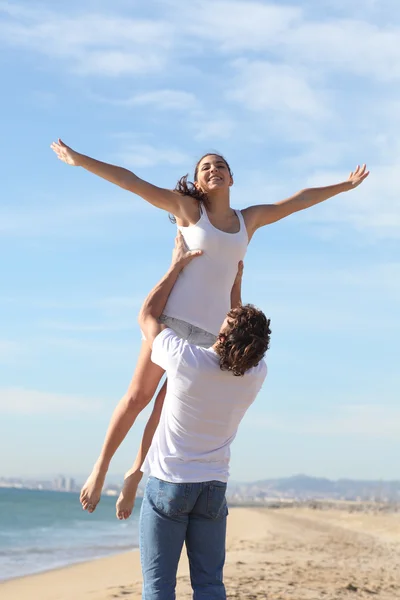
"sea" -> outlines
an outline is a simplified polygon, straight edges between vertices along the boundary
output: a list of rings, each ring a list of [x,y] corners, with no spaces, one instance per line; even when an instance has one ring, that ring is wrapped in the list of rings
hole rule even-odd
[[[115,497],[104,496],[94,512],[90,514],[82,510],[79,500],[79,494],[58,492],[0,488],[0,581],[36,573],[127,551],[138,548],[138,527],[141,499],[137,499],[133,513],[128,521],[119,521],[115,515]]]

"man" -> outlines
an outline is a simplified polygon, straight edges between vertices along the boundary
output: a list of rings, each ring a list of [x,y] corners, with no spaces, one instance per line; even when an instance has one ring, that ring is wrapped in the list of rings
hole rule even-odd
[[[237,432],[238,425],[263,384],[267,371],[263,357],[269,345],[270,322],[261,311],[250,305],[238,305],[229,312],[222,326],[216,344],[207,349],[192,345],[178,337],[173,331],[160,324],[159,320],[169,295],[182,269],[201,252],[187,252],[182,237],[178,234],[171,267],[163,278],[146,298],[139,316],[139,324],[152,349],[152,360],[166,371],[168,382],[167,391],[158,428],[155,433],[142,470],[149,474],[140,516],[140,546],[143,576],[143,599],[148,600],[175,600],[176,573],[182,548],[185,541],[189,560],[191,580],[195,600],[226,599],[222,576],[225,554],[226,518],[228,514],[225,495],[229,471],[230,446]]]

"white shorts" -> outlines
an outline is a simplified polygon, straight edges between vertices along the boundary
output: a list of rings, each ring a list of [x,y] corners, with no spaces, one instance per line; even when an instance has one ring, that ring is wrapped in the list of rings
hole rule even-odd
[[[196,346],[208,348],[212,346],[217,341],[217,336],[198,327],[179,319],[165,315],[161,315],[158,321],[171,329],[181,338]],[[142,340],[146,339],[142,331]]]

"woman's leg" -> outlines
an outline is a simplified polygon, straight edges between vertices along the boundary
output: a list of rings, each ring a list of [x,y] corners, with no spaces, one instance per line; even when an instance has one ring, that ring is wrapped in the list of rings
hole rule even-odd
[[[166,393],[167,382],[165,381],[161,389],[156,398],[152,412],[145,428],[139,450],[132,468],[125,474],[124,483],[123,487],[116,504],[116,517],[121,520],[129,518],[132,512],[138,487],[143,475],[140,470],[148,452],[155,432],[159,423],[162,409]]]
[[[161,412],[165,397],[166,391],[166,382],[165,382],[156,398],[152,413],[145,428],[140,448],[132,468],[125,473],[124,484],[116,504],[116,517],[121,520],[129,518],[132,512],[134,504],[138,486],[142,478],[142,474],[140,470],[149,449],[160,419]],[[199,346],[208,348],[214,344],[216,340],[216,336],[190,324],[180,320],[163,315],[160,320],[165,324],[173,329],[176,334],[194,344]]]
[[[96,462],[91,474],[82,488],[80,497],[83,508],[92,513],[100,499],[101,492],[111,459],[131,428],[138,415],[151,400],[156,390],[164,371],[158,366],[151,362],[151,348],[145,340],[142,344],[136,369],[127,391],[118,404],[112,416],[99,458]]]

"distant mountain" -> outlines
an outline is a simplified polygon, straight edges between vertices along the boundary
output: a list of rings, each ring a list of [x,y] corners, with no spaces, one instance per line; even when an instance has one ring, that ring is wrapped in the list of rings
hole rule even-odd
[[[247,483],[230,482],[228,486],[228,496],[237,499],[260,501],[270,499],[296,499],[300,500],[323,499],[377,501],[400,501],[400,481],[369,481],[345,479],[340,479],[335,481],[324,478],[311,477],[306,475],[297,475],[287,478],[270,479]]]
[[[227,495],[231,503],[265,503],[279,501],[337,500],[352,501],[393,502],[400,503],[400,481],[365,480],[340,479],[335,481],[325,478],[318,478],[301,474],[290,477],[262,480],[250,483],[229,481]],[[27,480],[22,478],[5,478],[0,476],[0,487],[25,487],[31,489],[61,489],[58,485],[54,487],[56,482],[52,481]],[[117,494],[121,488],[124,476],[109,476],[104,489],[104,493]],[[84,479],[77,476],[70,489],[62,488],[66,491],[79,491]],[[142,496],[146,481],[144,477],[138,488],[138,496]],[[62,477],[66,482],[69,478]]]

